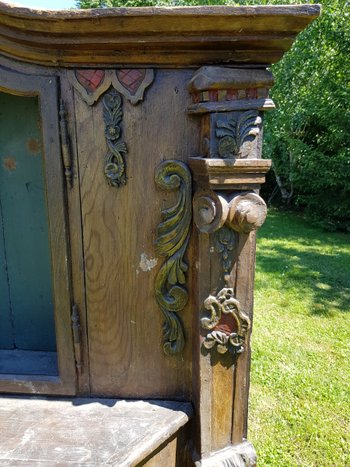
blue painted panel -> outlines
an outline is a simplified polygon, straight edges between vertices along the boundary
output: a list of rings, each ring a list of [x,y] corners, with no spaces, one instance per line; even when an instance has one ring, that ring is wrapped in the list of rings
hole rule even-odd
[[[40,118],[37,98],[14,96],[0,93],[0,197],[2,206],[4,234],[12,316],[15,340],[15,345],[18,349],[52,351],[56,350],[51,271],[51,262],[49,245],[48,222],[41,144]]]

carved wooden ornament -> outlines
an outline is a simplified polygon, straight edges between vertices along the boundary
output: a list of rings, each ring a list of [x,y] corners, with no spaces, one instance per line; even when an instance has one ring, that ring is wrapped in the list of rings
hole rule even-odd
[[[209,295],[203,304],[203,316],[200,321],[202,328],[211,331],[205,335],[203,346],[207,349],[211,349],[216,348],[218,353],[223,354],[229,351],[233,354],[238,354],[244,351],[244,347],[247,333],[250,327],[250,320],[242,310],[239,302],[234,295],[234,289],[228,286],[229,280],[229,276],[232,264],[232,252],[235,245],[236,235],[234,231],[228,227],[224,226],[216,232],[214,238],[216,251],[221,254],[222,265],[226,287],[222,288],[216,295]]]
[[[104,173],[108,183],[112,186],[119,187],[126,184],[127,179],[126,172],[126,164],[125,157],[127,153],[126,145],[122,139],[120,123],[122,119],[122,99],[119,93],[112,88],[105,96],[103,100],[104,109],[103,110],[103,116],[105,124],[105,136],[108,148],[105,160]]]
[[[153,81],[154,77],[154,73],[153,69],[140,69],[135,68],[131,69],[104,70],[96,69],[77,69],[68,73],[70,81],[74,87],[79,93],[85,102],[89,105],[93,105],[99,98],[106,91],[112,86],[134,105],[143,100],[145,90]]]
[[[166,354],[173,355],[181,352],[184,346],[184,334],[182,322],[178,314],[186,305],[188,300],[188,292],[186,288],[186,274],[188,266],[184,259],[189,240],[192,215],[191,204],[192,191],[191,186],[191,174],[187,166],[180,161],[170,160],[160,164],[156,170],[155,179],[157,185],[162,189],[168,191],[179,190],[179,196],[175,205],[162,211],[161,216],[162,220],[158,227],[155,245],[157,253],[166,258],[155,279],[155,293],[156,299],[165,319],[163,329],[163,349]]]
[[[210,311],[210,317],[203,317],[201,320],[202,327],[211,331],[207,334],[203,343],[205,348],[210,349],[216,346],[216,350],[222,354],[228,351],[237,354],[244,351],[244,345],[246,338],[246,334],[250,327],[250,320],[241,310],[239,301],[234,298],[234,289],[226,287],[219,291],[216,296],[210,295],[204,302],[204,309]]]
[[[257,110],[251,110],[241,114],[238,119],[231,118],[227,121],[221,120],[218,119],[216,123],[216,136],[218,139],[218,156],[225,159],[227,158],[242,157],[242,148],[245,143],[250,143],[259,135],[262,122],[262,120]]]

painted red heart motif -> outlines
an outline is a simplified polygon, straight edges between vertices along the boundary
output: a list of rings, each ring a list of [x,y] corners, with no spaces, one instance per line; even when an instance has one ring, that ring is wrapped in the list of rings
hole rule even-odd
[[[136,93],[143,81],[146,75],[146,69],[123,69],[115,71],[119,81],[129,92],[132,96]]]
[[[101,70],[93,69],[87,69],[85,70],[75,70],[75,74],[78,81],[90,94],[96,91],[103,81],[105,76],[105,71]]]

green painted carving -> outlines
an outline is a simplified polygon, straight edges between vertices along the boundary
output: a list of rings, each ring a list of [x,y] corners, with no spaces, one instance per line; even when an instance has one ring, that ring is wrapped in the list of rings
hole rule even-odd
[[[120,94],[116,90],[112,89],[105,95],[103,102],[104,107],[103,116],[105,124],[105,134],[108,150],[106,155],[104,171],[107,181],[111,186],[118,187],[126,184],[127,179],[125,157],[127,153],[126,145],[122,140],[121,129],[120,125],[122,118],[122,99]]]
[[[229,228],[225,226],[215,232],[214,240],[216,249],[221,255],[224,273],[224,278],[226,283],[231,268],[232,260],[231,253],[234,247],[236,239],[236,235],[234,231]]]
[[[247,138],[254,139],[260,132],[260,128],[262,121],[261,117],[259,115],[258,111],[253,110],[245,112],[236,120],[232,118],[226,122],[227,121],[218,120],[216,124],[216,135],[219,140],[218,145],[218,153],[221,158],[229,158],[240,157],[241,146],[249,139]]]
[[[172,160],[161,163],[156,171],[155,178],[156,184],[162,189],[168,191],[178,191],[179,195],[176,203],[171,207],[162,211],[161,216],[161,222],[158,227],[155,245],[157,253],[165,258],[165,262],[161,267],[156,277],[155,284],[155,293],[156,299],[165,319],[163,329],[163,349],[166,354],[173,355],[181,352],[184,346],[184,334],[182,322],[178,314],[186,305],[188,300],[188,292],[186,288],[186,274],[188,266],[184,259],[189,240],[192,214],[192,202],[191,173],[186,165],[179,161]]]

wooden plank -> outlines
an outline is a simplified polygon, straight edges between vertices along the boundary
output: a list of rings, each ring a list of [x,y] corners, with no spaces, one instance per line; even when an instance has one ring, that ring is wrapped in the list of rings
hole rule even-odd
[[[17,465],[29,465],[35,467],[47,465],[71,465],[75,467],[85,466],[118,465],[118,467],[135,466],[173,436],[183,426],[187,423],[192,412],[191,404],[163,401],[129,401],[105,399],[88,399],[54,400],[50,399],[4,397],[0,399],[0,466]]]
[[[0,93],[0,108],[4,109],[1,114],[0,129],[1,164],[0,171],[0,194],[2,206],[5,243],[7,259],[7,267],[11,297],[11,308],[14,331],[15,346],[20,349],[44,351],[56,351],[53,305],[48,226],[48,220],[43,173],[43,164],[41,152],[42,142],[38,125],[39,117],[38,99],[29,97],[18,97]]]
[[[212,369],[212,383],[211,432],[211,451],[216,451],[222,449],[230,444],[232,423],[233,401],[233,385],[234,363],[232,356],[229,352],[221,356],[217,351],[209,352]],[[210,257],[211,261],[210,266],[210,293],[215,295],[224,287],[234,287],[235,277],[230,276],[230,284],[225,283],[222,256],[218,251],[215,244],[215,234],[209,236],[211,240]],[[229,253],[232,264],[235,251]]]
[[[195,142],[191,137],[197,123],[181,118],[190,98],[185,89],[192,72],[164,72],[158,71],[155,81],[147,91],[145,100],[141,105],[132,106],[124,100],[122,127],[123,137],[128,149],[126,158],[128,180],[126,186],[115,188],[108,185],[104,177],[104,162],[106,148],[101,99],[94,107],[88,107],[79,96],[75,96],[80,174],[86,274],[87,306],[91,385],[93,394],[126,397],[164,397],[189,398],[191,375],[191,336],[192,314],[191,299],[181,314],[186,335],[186,344],[183,354],[171,357],[164,355],[162,348],[162,332],[163,318],[154,297],[154,281],[163,259],[156,256],[154,242],[156,228],[160,221],[160,211],[174,202],[173,194],[158,190],[154,181],[155,169],[163,159],[185,159],[194,151]],[[190,297],[192,286],[189,282]]]
[[[1,199],[0,200],[0,298],[1,296],[0,305],[0,320],[1,324],[0,329],[0,349],[12,349],[14,345],[13,326],[11,318],[11,308],[8,278],[4,239],[4,230],[3,223]],[[0,107],[0,116],[2,111]]]
[[[73,177],[72,186],[67,188],[67,200],[69,221],[68,225],[69,231],[69,238],[71,257],[71,276],[72,298],[73,303],[77,306],[80,322],[81,356],[81,367],[77,374],[78,380],[78,392],[81,396],[90,394],[89,370],[86,313],[85,284],[84,271],[83,240],[80,190],[79,175],[79,163],[77,153],[77,143],[75,119],[74,92],[66,76],[66,72],[63,72],[60,79],[61,95],[63,102],[64,116],[67,128],[67,135],[72,167]]]
[[[253,294],[254,286],[255,264],[256,232],[254,231],[249,234],[239,234],[239,260],[237,266],[237,274],[236,297],[240,302],[242,308],[249,317],[251,322],[253,321]],[[234,412],[232,432],[232,443],[235,444],[241,443],[243,439],[247,437],[247,429],[248,407],[250,367],[250,341],[251,329],[247,338],[246,351],[241,354],[238,359],[235,373],[234,406]]]

